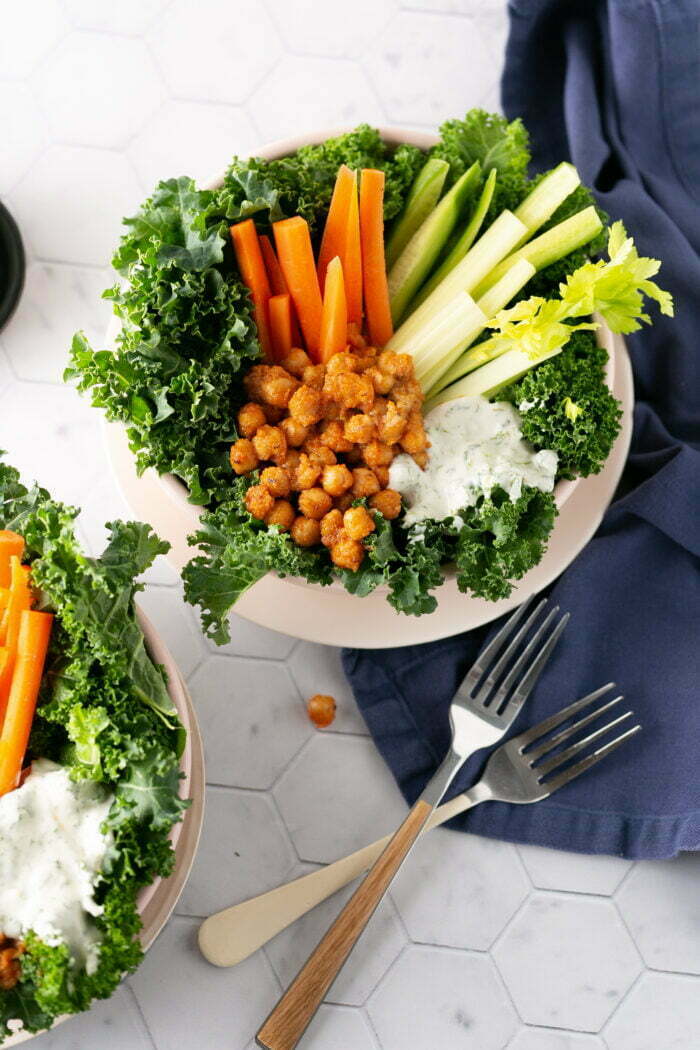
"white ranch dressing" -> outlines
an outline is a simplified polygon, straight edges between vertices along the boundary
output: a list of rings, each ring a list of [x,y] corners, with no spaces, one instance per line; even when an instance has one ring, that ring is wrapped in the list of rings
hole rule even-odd
[[[90,917],[100,915],[104,909],[94,901],[94,888],[106,851],[113,839],[100,830],[112,803],[113,796],[106,797],[90,782],[73,783],[64,768],[44,759],[33,762],[31,772],[22,786],[0,798],[0,934],[21,939],[31,930],[44,942],[51,945],[65,943],[76,961],[85,964],[89,973],[95,970],[99,954],[99,934]]]
[[[512,404],[502,402],[492,403],[482,396],[458,398],[437,406],[426,416],[425,425],[430,444],[428,465],[423,471],[407,453],[397,456],[391,464],[389,486],[403,494],[407,508],[404,519],[406,527],[426,519],[441,520],[456,516],[461,508],[473,505],[482,494],[488,494],[496,487],[503,488],[512,501],[518,498],[524,485],[547,491],[553,490],[558,460],[555,451],[543,450],[537,452],[522,437],[519,414]]]

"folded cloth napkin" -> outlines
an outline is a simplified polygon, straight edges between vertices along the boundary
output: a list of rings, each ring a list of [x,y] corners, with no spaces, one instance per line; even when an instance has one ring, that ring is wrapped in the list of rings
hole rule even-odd
[[[698,105],[700,5],[697,0],[519,0],[510,7],[510,30],[502,88],[504,108],[509,117],[521,116],[532,134],[534,168],[544,170],[568,157],[611,217],[623,219],[643,254],[662,259],[662,283],[676,298],[676,319],[654,316],[654,326],[629,337],[637,397],[632,448],[620,497],[609,509],[596,536],[551,589],[551,598],[574,615],[555,655],[512,732],[517,732],[611,679],[624,691],[644,731],[589,773],[540,804],[520,807],[492,802],[456,819],[455,827],[488,836],[583,852],[659,858],[700,848],[700,355],[700,109]],[[498,623],[429,645],[378,651],[344,651],[344,666],[371,733],[409,802],[415,800],[448,746],[448,705],[460,679]],[[466,764],[453,793],[473,782],[485,762],[482,754]]]

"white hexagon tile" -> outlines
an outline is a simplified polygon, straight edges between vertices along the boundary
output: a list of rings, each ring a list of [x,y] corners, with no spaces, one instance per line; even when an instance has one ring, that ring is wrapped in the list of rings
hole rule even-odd
[[[367,121],[429,127],[476,104],[495,106],[507,18],[503,0],[327,0],[42,0],[39,15],[32,3],[6,5],[0,37],[0,120],[3,130],[0,190],[19,222],[29,258],[24,298],[0,338],[0,444],[23,471],[84,508],[78,525],[90,551],[100,549],[106,519],[129,514],[104,458],[98,415],[60,381],[68,343],[79,326],[98,343],[110,312],[99,291],[114,279],[108,268],[121,223],[159,179],[187,173],[202,181],[222,171],[232,155],[304,129]],[[420,843],[305,1036],[303,1050],[693,1050],[700,1044],[700,860],[696,855],[654,864],[517,847],[442,830]],[[200,918],[331,860],[389,831],[405,813],[405,803],[370,738],[341,671],[339,651],[281,636],[235,616],[231,643],[219,650],[203,638],[172,568],[162,558],[147,575],[143,605],[177,655],[199,713],[208,765],[207,810],[199,854],[177,911],[139,969],[110,1000],[35,1041],[44,1050],[250,1050],[256,1028],[351,890],[338,894],[232,970],[214,969],[197,952],[196,934]],[[319,733],[307,719],[303,702],[316,691],[335,696],[339,710],[331,729]]]

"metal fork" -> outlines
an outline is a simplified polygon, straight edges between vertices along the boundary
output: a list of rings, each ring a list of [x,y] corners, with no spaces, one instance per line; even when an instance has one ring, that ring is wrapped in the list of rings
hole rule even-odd
[[[465,677],[453,699],[450,710],[451,743],[446,756],[422,794],[371,869],[264,1023],[257,1035],[257,1044],[265,1050],[293,1050],[315,1013],[396,874],[462,765],[471,754],[498,741],[510,726],[540,675],[568,621],[567,613],[556,622],[558,607],[553,608],[534,630],[546,603],[545,599],[525,618],[529,601],[515,612],[483,651]]]

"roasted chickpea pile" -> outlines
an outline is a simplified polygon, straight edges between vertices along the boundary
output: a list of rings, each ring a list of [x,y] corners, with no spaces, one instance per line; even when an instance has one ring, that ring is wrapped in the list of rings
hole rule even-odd
[[[255,517],[289,532],[300,547],[327,546],[335,566],[357,571],[365,554],[364,540],[375,530],[374,517],[362,506],[351,506],[358,498],[366,498],[370,508],[393,520],[401,513],[401,495],[388,487],[390,465],[397,453],[406,452],[425,467],[428,447],[421,410],[423,396],[419,383],[415,380],[411,355],[375,350],[356,338],[354,347],[333,356],[326,365],[313,363],[303,350],[294,349],[280,365],[254,365],[243,379],[249,401],[238,411],[239,439],[230,449],[230,463],[238,476],[260,469],[259,482],[246,490],[246,509]]]

